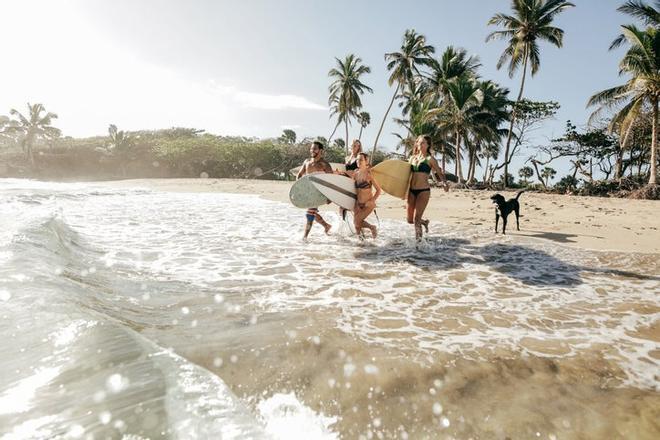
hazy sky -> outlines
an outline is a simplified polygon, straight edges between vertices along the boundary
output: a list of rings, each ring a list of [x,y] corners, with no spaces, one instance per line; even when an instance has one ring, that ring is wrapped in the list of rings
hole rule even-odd
[[[373,71],[363,79],[375,92],[364,97],[364,108],[373,118],[362,139],[370,146],[393,91],[389,88],[383,53],[399,49],[404,31],[410,27],[425,35],[440,53],[449,45],[461,46],[482,59],[481,75],[510,88],[515,97],[520,77],[511,78],[494,67],[504,46],[502,42],[485,43],[485,36],[493,29],[485,24],[495,12],[509,12],[510,0],[361,1],[277,0],[210,1],[139,0],[3,1],[0,28],[4,57],[0,74],[0,114],[7,114],[10,108],[24,109],[27,102],[39,102],[60,115],[56,125],[67,135],[80,136],[105,134],[111,122],[123,129],[150,129],[180,126],[201,128],[213,133],[266,137],[279,135],[284,127],[292,128],[301,136],[328,136],[334,125],[327,110],[328,70],[334,66],[334,58],[355,52]],[[525,95],[534,100],[557,100],[562,107],[556,119],[534,134],[539,144],[562,134],[567,118],[580,125],[585,123],[589,112],[584,106],[590,94],[623,81],[617,75],[617,64],[622,52],[608,52],[607,48],[618,32],[618,25],[632,21],[615,10],[623,0],[573,0],[577,7],[562,13],[555,24],[565,30],[564,48],[560,49],[541,43],[542,70],[527,83]],[[382,143],[393,148],[397,140],[389,133],[403,130],[388,121]],[[516,161],[522,163],[526,153]],[[354,125],[353,135],[360,129]]]

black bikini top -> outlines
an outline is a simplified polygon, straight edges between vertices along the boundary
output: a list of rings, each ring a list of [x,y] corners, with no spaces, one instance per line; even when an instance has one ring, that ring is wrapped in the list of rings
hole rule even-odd
[[[413,159],[412,156],[410,160],[411,166],[411,171],[416,172],[423,172],[429,174],[430,174],[432,169],[430,165],[430,158],[428,155],[424,160],[419,162],[415,165],[414,163],[413,165]]]
[[[349,171],[353,171],[358,169],[358,167],[357,158],[354,158],[350,161],[346,162],[345,167],[346,170]]]
[[[355,187],[358,189],[367,189],[372,187],[372,183],[370,181],[366,181],[358,182],[356,179],[355,183]]]

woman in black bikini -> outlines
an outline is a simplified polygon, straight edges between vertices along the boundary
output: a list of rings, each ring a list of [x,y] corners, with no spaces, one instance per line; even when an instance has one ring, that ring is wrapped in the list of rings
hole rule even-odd
[[[362,237],[362,228],[369,228],[374,239],[377,235],[377,227],[364,221],[376,207],[376,201],[382,192],[380,185],[373,179],[369,167],[368,155],[365,153],[359,153],[357,157],[358,168],[353,175],[355,182],[357,197],[356,206],[354,214],[354,222],[357,235]],[[375,195],[372,191],[372,185],[376,190]]]
[[[345,161],[345,165],[346,173],[351,178],[355,172],[358,168],[358,157],[362,150],[361,140],[354,140],[352,144],[351,151],[351,155],[346,157]]]
[[[418,241],[422,238],[422,226],[428,231],[429,220],[422,217],[430,198],[430,186],[428,180],[432,170],[436,173],[445,184],[444,188],[447,192],[446,177],[432,155],[432,146],[430,136],[422,135],[417,138],[412,155],[409,160],[411,167],[412,174],[410,182],[407,204],[407,222],[415,225],[415,236]]]

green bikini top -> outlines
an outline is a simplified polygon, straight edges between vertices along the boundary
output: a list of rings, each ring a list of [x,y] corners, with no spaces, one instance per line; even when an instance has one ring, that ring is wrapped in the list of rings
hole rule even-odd
[[[424,159],[416,164],[413,163],[413,157],[411,157],[409,161],[411,165],[411,171],[414,172],[423,172],[429,174],[431,173],[430,156],[426,156]]]

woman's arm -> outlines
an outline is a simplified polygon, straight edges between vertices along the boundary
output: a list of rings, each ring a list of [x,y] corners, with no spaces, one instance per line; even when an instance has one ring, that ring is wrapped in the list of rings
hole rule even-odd
[[[431,166],[433,170],[443,183],[444,189],[446,191],[448,191],[448,186],[446,176],[445,174],[439,166],[435,158],[431,156],[429,161]]]
[[[382,189],[378,182],[374,179],[371,173],[372,172],[369,172],[369,176],[370,180],[376,189],[376,192],[373,197],[374,201],[375,202],[382,193]]]

